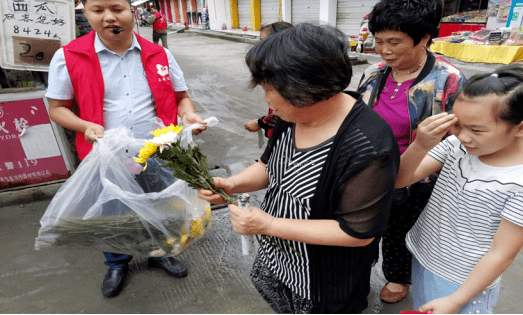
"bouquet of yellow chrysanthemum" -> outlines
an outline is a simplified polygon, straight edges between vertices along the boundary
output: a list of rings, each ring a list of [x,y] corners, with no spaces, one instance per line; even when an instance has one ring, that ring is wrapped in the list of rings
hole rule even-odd
[[[144,171],[147,166],[147,159],[154,158],[161,160],[164,164],[163,166],[171,169],[174,176],[187,182],[190,187],[197,189],[202,188],[213,191],[223,197],[227,203],[238,205],[238,203],[224,192],[221,188],[216,187],[212,178],[209,173],[206,158],[201,152],[197,145],[188,144],[186,149],[181,144],[181,137],[177,136],[181,133],[183,127],[171,125],[151,132],[155,138],[146,143],[140,150],[138,157],[134,158],[135,162],[145,164]],[[268,241],[271,245],[279,248],[286,255],[286,251],[282,248],[274,241],[273,237],[262,235],[261,237]],[[257,235],[256,238],[259,245],[263,252],[270,261]],[[295,252],[298,253],[286,240],[282,240]]]
[[[156,256],[174,256],[186,249],[189,245],[204,236],[211,229],[211,213],[210,204],[198,198],[196,190],[190,187],[186,181],[176,180],[168,169],[161,168],[158,159],[146,160],[157,153],[170,166],[169,157],[176,152],[171,150],[179,140],[186,141],[186,136],[180,137],[181,127],[171,126],[153,132],[154,138],[150,140],[135,139],[127,128],[121,127],[107,130],[73,174],[54,196],[40,222],[41,226],[35,244],[35,249],[68,248],[89,248],[126,254]],[[176,177],[184,179],[183,172],[174,172]],[[149,167],[144,173],[138,161]],[[200,159],[196,153],[195,158]]]
[[[147,160],[150,158],[156,158],[160,160],[164,163],[163,167],[171,168],[174,176],[188,183],[190,187],[197,189],[202,188],[207,189],[219,194],[229,203],[237,204],[232,198],[225,194],[223,190],[214,186],[214,182],[209,173],[206,157],[201,152],[197,145],[188,144],[186,149],[181,144],[181,139],[180,134],[184,127],[172,125],[151,132],[155,137],[144,144],[139,153],[134,159],[138,163],[145,164],[144,171],[147,166]]]

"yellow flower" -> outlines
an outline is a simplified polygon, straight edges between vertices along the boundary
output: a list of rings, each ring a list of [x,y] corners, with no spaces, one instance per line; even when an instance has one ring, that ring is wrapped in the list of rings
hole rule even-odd
[[[137,162],[141,164],[146,163],[147,159],[143,158],[134,157],[133,159]]]
[[[151,157],[157,150],[157,148],[155,144],[148,142],[147,141],[141,149],[140,149],[138,157],[134,157],[134,160],[139,163],[143,164],[144,163],[146,164],[143,170],[147,169],[147,159]]]
[[[186,235],[182,235],[179,243],[181,244],[185,244],[188,238],[188,236]]]
[[[176,239],[174,238],[170,238],[166,240],[167,244],[172,245],[174,243]]]
[[[139,158],[143,158],[147,159],[151,157],[155,152],[156,154],[157,149],[156,145],[152,144],[154,143],[146,142],[143,148],[141,148],[138,156]]]
[[[202,218],[199,218],[199,219],[192,222],[191,225],[191,231],[189,236],[192,238],[196,238],[199,235],[203,233],[203,225]]]
[[[205,213],[204,218],[206,222],[212,221],[211,220],[212,215],[211,213],[211,209],[210,205],[207,205],[205,208]]]
[[[159,129],[155,129],[157,130],[150,132],[156,137],[158,137],[171,131],[178,134],[183,130],[183,126],[176,126],[173,124],[170,125],[170,126]]]

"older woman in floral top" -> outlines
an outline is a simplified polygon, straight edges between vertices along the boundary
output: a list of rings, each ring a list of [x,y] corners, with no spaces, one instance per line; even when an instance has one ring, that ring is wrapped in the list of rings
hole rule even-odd
[[[458,93],[466,83],[466,78],[457,68],[428,50],[441,17],[442,7],[440,1],[424,0],[382,0],[376,4],[370,16],[369,28],[375,38],[377,51],[384,60],[369,67],[365,72],[360,82],[358,92],[363,93],[363,100],[384,118],[392,129],[400,149],[400,153],[404,152],[414,139],[418,123],[428,117],[445,111],[450,112]],[[390,215],[387,231],[383,237],[382,245],[383,263],[382,269],[388,282],[381,292],[381,298],[384,302],[393,303],[400,301],[406,296],[411,282],[411,263],[412,257],[405,244],[405,236],[417,219],[427,202],[432,190],[434,178],[430,177],[407,188],[396,190]]]

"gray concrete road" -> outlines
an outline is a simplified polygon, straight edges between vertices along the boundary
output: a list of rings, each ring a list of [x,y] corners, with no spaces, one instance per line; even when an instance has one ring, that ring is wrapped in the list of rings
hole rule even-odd
[[[107,269],[101,252],[94,250],[75,250],[35,251],[33,246],[40,219],[59,185],[46,185],[32,189],[0,193],[0,313],[274,313],[251,285],[248,277],[253,257],[241,255],[240,237],[232,230],[228,210],[222,209],[213,212],[213,229],[206,238],[195,244],[178,257],[189,267],[189,275],[182,279],[171,278],[161,270],[148,268],[144,257],[135,257],[130,266],[130,271],[121,294],[114,298],[104,298],[100,291],[101,280]],[[210,168],[219,167],[229,176],[237,173],[260,157],[262,151],[257,145],[257,134],[244,131],[243,124],[266,113],[267,109],[261,88],[250,90],[248,86],[249,74],[243,59],[251,44],[206,37],[196,34],[169,33],[169,47],[184,72],[190,95],[197,105],[197,111],[205,117],[214,116],[220,120],[220,126],[210,129],[198,137],[202,150],[207,155]],[[520,313],[523,308],[520,290],[523,280],[523,254],[520,254],[504,276],[496,313]],[[397,304],[391,305],[380,303],[379,293],[385,282],[378,262],[373,271],[369,307],[364,313],[393,313],[412,308],[411,296]],[[468,65],[463,63],[461,67],[467,76],[496,67],[487,65]],[[349,88],[354,90],[367,64],[354,66],[354,79]],[[141,35],[151,40],[152,28],[139,28]],[[264,191],[253,194],[253,205],[259,205]],[[365,56],[372,62],[380,59],[374,56]]]

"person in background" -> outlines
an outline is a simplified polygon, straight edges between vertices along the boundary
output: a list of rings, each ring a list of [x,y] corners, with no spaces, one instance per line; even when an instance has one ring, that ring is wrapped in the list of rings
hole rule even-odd
[[[144,8],[143,13],[144,18],[148,21],[151,14],[149,8]]]
[[[162,46],[168,49],[167,38],[167,22],[166,18],[164,14],[159,12],[155,6],[151,6],[151,14],[149,17],[148,23],[153,26],[153,42],[158,45],[160,38],[162,42]]]
[[[269,138],[272,134],[275,125],[278,119],[278,117],[273,114],[271,109],[269,109],[268,115],[261,117],[262,118],[252,120],[244,124],[245,129],[249,131],[254,132],[263,129],[266,137]],[[291,23],[285,22],[275,22],[270,24],[264,25],[260,28],[260,40],[264,40],[264,39],[272,34],[276,34],[278,31],[282,31],[293,26]]]
[[[234,205],[229,206],[233,228],[241,235],[264,235],[251,272],[251,279],[262,296],[277,313],[361,313],[367,306],[367,296],[370,290],[370,277],[379,239],[386,228],[392,194],[399,164],[399,150],[392,131],[385,121],[362,101],[358,93],[345,91],[351,80],[352,68],[348,54],[348,41],[344,34],[329,25],[317,26],[305,22],[267,37],[247,52],[246,61],[251,73],[251,87],[261,85],[265,92],[265,101],[280,119],[260,160],[231,178],[215,178],[214,183],[228,194],[267,189],[261,208],[253,207],[246,211]],[[213,203],[223,203],[224,199],[208,190],[199,189],[199,197]]]
[[[509,267],[523,247],[523,65],[511,64],[497,69],[492,73],[481,74],[472,77],[455,102],[452,116],[444,113],[428,118],[420,124],[417,138],[402,156],[396,187],[409,185],[434,172],[441,170],[431,197],[425,209],[414,226],[407,234],[407,245],[413,256],[413,283],[412,287],[414,308],[423,312],[475,314],[492,313],[498,299],[502,273]],[[451,127],[452,136],[440,141]]]
[[[130,0],[83,0],[83,11],[95,31],[73,41],[55,53],[49,68],[49,86],[46,95],[49,99],[49,115],[51,120],[65,128],[76,131],[76,148],[80,159],[84,159],[90,151],[94,142],[103,137],[104,130],[124,126],[128,128],[135,138],[144,139],[151,138],[151,122],[156,118],[160,118],[165,125],[176,124],[179,116],[184,125],[199,123],[205,124],[202,118],[196,114],[194,105],[187,93],[182,71],[169,51],[144,39],[132,31],[134,26]],[[122,288],[132,256],[117,253],[103,252],[109,269],[105,275],[101,287],[103,295],[108,297],[117,295]],[[149,265],[161,268],[173,277],[185,277],[188,272],[184,264],[177,259],[160,257],[148,259]],[[160,165],[156,163],[137,176],[137,180],[145,192],[150,192],[147,187],[164,188],[155,186],[153,180],[158,181]],[[117,201],[104,205],[104,212],[117,216],[125,207]],[[73,99],[78,105],[79,111],[73,113],[72,108]],[[201,127],[194,130],[194,135],[202,132],[207,127]]]
[[[87,34],[92,31],[92,28],[83,12],[83,5],[81,1],[79,0],[75,0],[75,10],[76,32],[76,38],[83,36]]]
[[[370,66],[364,73],[359,84],[358,91],[363,94],[363,100],[385,119],[392,129],[402,154],[415,139],[418,123],[428,117],[445,111],[450,112],[457,96],[466,83],[466,78],[457,68],[428,50],[440,21],[442,10],[441,1],[425,0],[382,0],[373,7],[368,23],[370,31],[374,36],[376,49],[383,61]],[[411,281],[411,267],[412,257],[405,244],[405,236],[416,221],[428,201],[436,178],[434,174],[407,187],[395,190],[387,231],[382,240],[383,270],[387,283],[383,288],[380,295],[381,300],[388,303],[400,302],[407,294]]]

